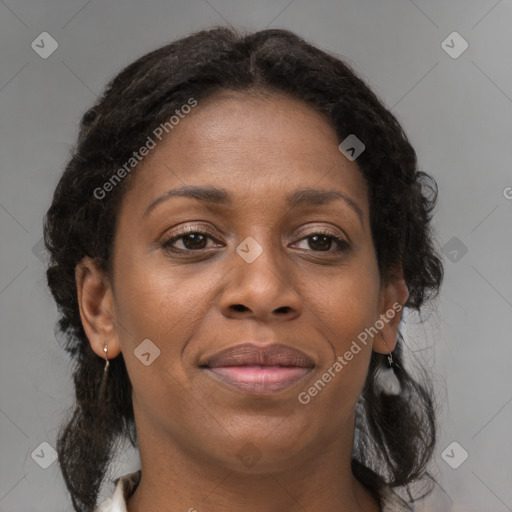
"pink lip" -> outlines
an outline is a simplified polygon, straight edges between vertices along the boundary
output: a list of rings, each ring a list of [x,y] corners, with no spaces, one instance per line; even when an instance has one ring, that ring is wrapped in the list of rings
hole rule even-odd
[[[305,354],[299,350],[285,345],[276,345],[258,346],[247,342],[221,351],[209,358],[201,367],[207,370],[210,375],[246,393],[264,395],[275,393],[291,386],[308,374],[314,366],[314,362]]]
[[[310,372],[312,368],[294,367],[266,366],[232,366],[226,367],[207,368],[207,370],[224,382],[233,386],[245,392],[253,394],[267,395],[278,392],[292,385]]]

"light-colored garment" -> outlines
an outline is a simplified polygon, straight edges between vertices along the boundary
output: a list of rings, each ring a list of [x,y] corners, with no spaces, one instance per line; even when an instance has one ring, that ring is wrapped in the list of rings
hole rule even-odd
[[[126,501],[135,490],[140,480],[141,470],[127,474],[119,478],[112,497],[102,502],[95,512],[127,512]],[[384,487],[381,491],[382,512],[413,512],[414,510],[411,506],[404,501],[388,487]]]

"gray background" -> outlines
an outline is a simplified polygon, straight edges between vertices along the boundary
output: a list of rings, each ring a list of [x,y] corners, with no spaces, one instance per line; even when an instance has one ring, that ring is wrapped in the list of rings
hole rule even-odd
[[[511,141],[512,128],[511,1],[407,1],[264,0],[254,4],[232,0],[148,1],[131,2],[0,0],[0,159],[1,165],[0,216],[1,242],[0,303],[2,352],[0,360],[0,508],[2,512],[72,510],[56,461],[45,470],[37,463],[51,462],[51,449],[41,442],[54,446],[57,428],[73,398],[69,361],[53,335],[57,312],[45,283],[44,256],[39,252],[43,217],[77,132],[78,119],[114,74],[142,54],[190,32],[228,22],[236,26],[255,30],[270,27],[291,29],[322,48],[345,58],[370,84],[399,119],[417,151],[421,167],[435,177],[441,190],[435,223],[446,258],[446,279],[438,306],[425,314],[427,322],[419,325],[408,319],[406,340],[413,356],[432,368],[439,398],[442,429],[432,470],[445,488],[426,501],[421,510],[451,510],[459,512],[512,510],[512,381],[510,370],[512,355],[512,258],[511,217],[512,204]],[[60,46],[51,56],[43,60],[30,45],[44,30],[50,33]],[[440,44],[455,30],[470,44],[467,50],[454,60]],[[136,454],[123,452],[113,476],[138,468]],[[470,454],[456,470],[446,463],[460,460],[462,450],[457,446],[443,458],[443,450],[454,440]]]

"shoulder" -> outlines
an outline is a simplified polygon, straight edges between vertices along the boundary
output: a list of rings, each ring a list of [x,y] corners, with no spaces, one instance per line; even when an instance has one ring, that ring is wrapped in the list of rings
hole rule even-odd
[[[100,504],[98,508],[96,508],[94,512],[127,512],[126,500],[132,495],[140,481],[141,475],[141,470],[140,470],[124,475],[115,481],[115,489],[111,498],[108,498]]]

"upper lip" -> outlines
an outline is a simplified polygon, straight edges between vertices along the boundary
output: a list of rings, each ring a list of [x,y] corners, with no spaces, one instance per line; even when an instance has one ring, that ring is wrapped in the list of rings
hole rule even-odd
[[[300,350],[281,344],[275,344],[263,346],[259,346],[252,343],[244,343],[220,351],[208,358],[202,366],[213,368],[218,367],[255,365],[264,366],[311,367],[315,366],[313,360]]]

